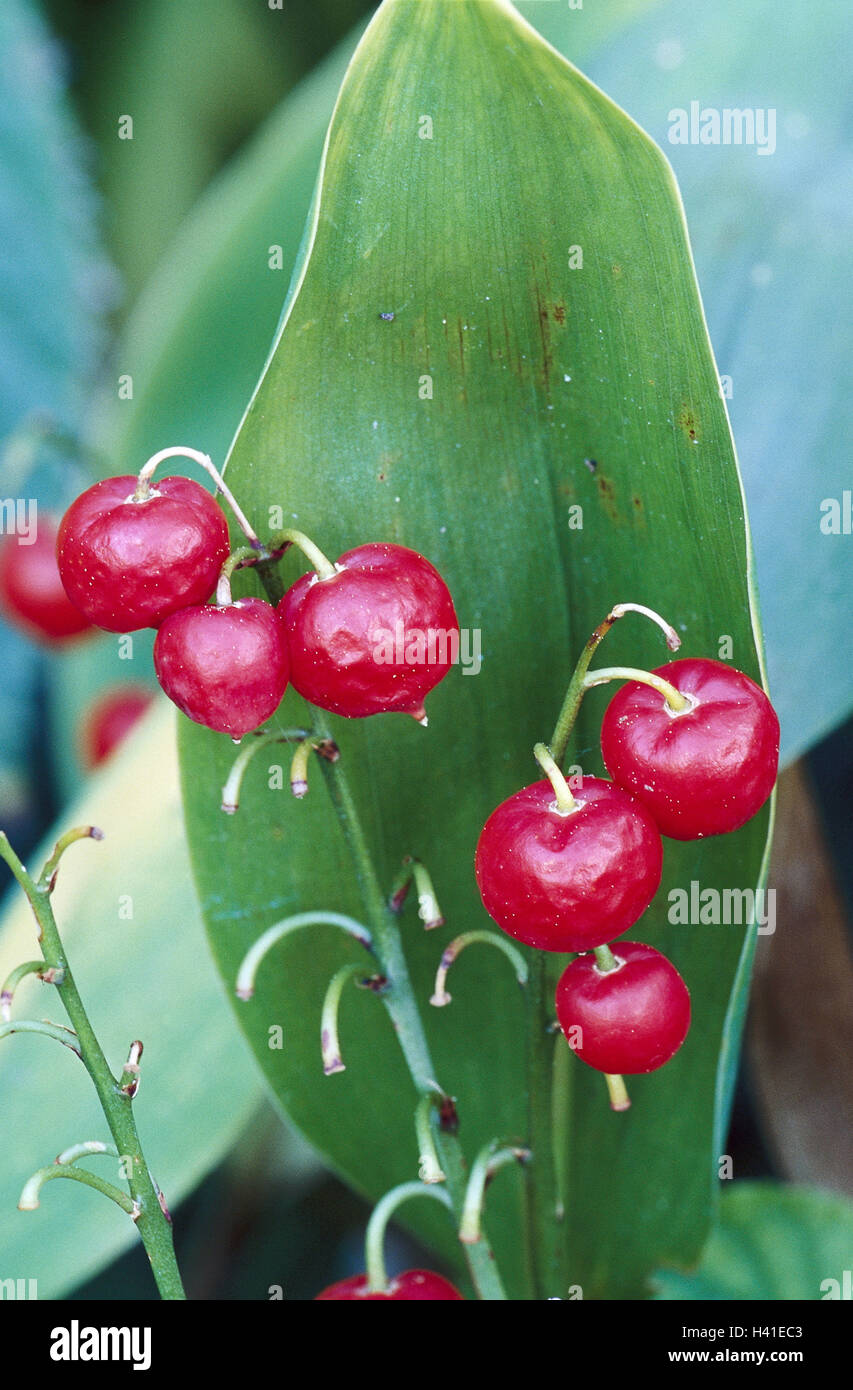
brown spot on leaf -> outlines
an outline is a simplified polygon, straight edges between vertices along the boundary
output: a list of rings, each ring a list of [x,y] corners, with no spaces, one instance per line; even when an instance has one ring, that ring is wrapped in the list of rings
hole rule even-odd
[[[619,520],[619,511],[616,503],[614,486],[611,480],[603,475],[599,474],[596,479],[600,497],[608,517],[615,522]]]
[[[698,424],[692,409],[685,405],[681,409],[677,417],[677,423],[680,429],[685,433],[692,443],[698,443],[699,437]]]
[[[566,306],[561,303],[553,306],[553,316],[556,323],[563,325],[566,320]]]

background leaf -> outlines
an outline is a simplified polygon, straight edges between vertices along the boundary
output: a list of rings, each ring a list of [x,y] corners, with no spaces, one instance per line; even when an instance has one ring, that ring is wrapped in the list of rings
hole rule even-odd
[[[77,845],[64,860],[54,899],[58,922],[89,1015],[114,1070],[125,1059],[130,1041],[139,1036],[146,1045],[136,1114],[146,1157],[172,1208],[229,1149],[257,1107],[260,1093],[255,1069],[222,1003],[221,986],[210,963],[191,882],[181,818],[171,709],[164,698],[110,766],[92,781],[84,797],[66,810],[60,827],[31,858],[38,865],[60,832],[75,824],[96,823],[106,832],[104,842]],[[109,1137],[92,1085],[76,1056],[42,1037],[24,1034],[5,1039],[0,1052],[0,1089],[3,1111],[3,1162],[0,1171],[0,1240],[7,1277],[37,1278],[40,1298],[60,1298],[137,1239],[132,1223],[98,1194],[72,1184],[50,1185],[37,1212],[21,1213],[15,1208],[26,1178],[72,1141]],[[35,925],[26,899],[13,887],[0,923],[0,978],[34,954]],[[66,1019],[50,988],[30,979],[21,986],[13,1015]],[[133,917],[120,916],[131,901]]]
[[[683,0],[669,0],[631,18],[590,51],[587,72],[660,142],[675,169],[686,211],[699,278],[720,371],[731,380],[730,409],[752,524],[771,692],[782,722],[783,761],[791,761],[843,720],[853,708],[853,688],[845,646],[836,639],[847,619],[853,574],[853,548],[844,534],[823,534],[821,503],[841,499],[850,485],[848,459],[838,442],[850,433],[851,405],[845,370],[853,352],[850,319],[839,312],[837,290],[853,277],[853,174],[850,166],[847,75],[835,56],[853,45],[853,10],[832,0],[789,6],[782,26],[772,0],[721,0],[711,10]],[[776,115],[776,149],[771,156],[758,156],[755,146],[672,145],[669,114],[695,100],[704,108],[771,109]],[[519,6],[569,58],[581,13],[535,0]],[[814,622],[814,594],[821,595],[821,622]]]
[[[786,1187],[770,1182],[739,1182],[723,1191],[719,1222],[706,1247],[699,1267],[691,1275],[664,1270],[655,1275],[656,1297],[671,1300],[769,1300],[806,1301],[821,1300],[843,1292],[845,1269],[849,1275],[853,1242],[853,1203],[839,1195],[807,1187]],[[830,1279],[837,1282],[838,1292],[834,1292]]]
[[[551,729],[574,652],[614,601],[630,597],[667,612],[685,633],[684,654],[716,653],[720,635],[732,635],[735,664],[757,676],[740,486],[674,187],[658,151],[624,114],[497,3],[456,5],[398,0],[382,8],[349,71],[333,125],[314,222],[283,331],[231,454],[228,480],[259,523],[277,505],[335,555],[363,538],[396,540],[426,552],[448,579],[464,626],[483,630],[483,669],[474,680],[455,671],[431,699],[429,735],[400,717],[335,725],[381,875],[389,883],[404,852],[418,852],[433,869],[451,930],[485,924],[470,868],[479,827],[494,804],[534,776],[529,748]],[[697,1256],[710,1216],[717,1056],[744,934],[736,928],[668,926],[665,894],[672,885],[750,886],[759,875],[767,827],[766,812],[736,835],[701,844],[668,844],[664,888],[637,934],[670,953],[693,989],[694,1023],[688,1044],[664,1072],[634,1081],[635,1109],[619,1117],[608,1111],[596,1074],[573,1067],[569,1244],[573,1277],[588,1297],[636,1295],[653,1264]],[[287,944],[265,965],[256,998],[238,1014],[282,1104],[357,1187],[374,1192],[413,1173],[412,1095],[383,1015],[364,994],[347,1001],[342,1024],[348,1072],[320,1085],[317,1030],[323,986],[348,949],[322,932]],[[319,788],[300,806],[269,788],[267,758],[256,760],[237,819],[226,822],[217,809],[220,781],[234,754],[226,739],[183,725],[184,792],[192,854],[214,951],[227,982],[258,931],[287,912],[308,906],[360,911],[344,844]],[[458,1097],[467,1154],[492,1135],[525,1132],[522,1008],[503,961],[483,958],[459,965],[454,1007],[428,1022],[441,1083]],[[489,1228],[516,1297],[522,1289],[519,1181],[509,1174],[489,1194]],[[608,639],[607,661],[660,664],[660,642],[629,622]],[[419,997],[426,1000],[439,946],[408,921],[403,930]],[[595,772],[602,697],[591,701],[578,730],[576,757]],[[280,1022],[288,1045],[270,1052],[268,1028]],[[412,1213],[420,1229],[438,1239],[442,1222]],[[302,719],[296,696],[287,696],[281,720]],[[421,115],[432,115],[434,140],[418,139]],[[417,395],[424,372],[435,382],[431,401]],[[584,270],[571,269],[570,246],[583,247]],[[568,526],[573,505],[583,507],[583,530]]]
[[[97,200],[89,182],[87,153],[67,102],[61,56],[32,4],[9,0],[0,13],[0,261],[0,499],[34,499],[42,509],[64,507],[80,484],[81,475],[60,448],[9,447],[8,437],[35,415],[48,416],[66,431],[75,431],[103,342],[102,316],[110,295],[111,278],[96,237]],[[47,666],[34,644],[0,618],[0,662],[4,675],[0,696],[0,794],[6,826],[26,837],[33,833],[34,802],[44,791],[34,767],[40,694]]]

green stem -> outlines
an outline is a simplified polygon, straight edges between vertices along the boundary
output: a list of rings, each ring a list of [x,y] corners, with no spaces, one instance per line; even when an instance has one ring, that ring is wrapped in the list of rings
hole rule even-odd
[[[609,945],[605,944],[594,948],[594,954],[599,971],[603,973],[607,973],[618,968],[618,963]]]
[[[174,457],[183,457],[191,459],[204,469],[216,484],[216,490],[226,498],[240,528],[246,536],[253,549],[261,549],[261,543],[254,530],[219,472],[208,455],[189,447],[176,446],[164,449],[152,456],[141,469],[133,497],[134,501],[143,502],[150,496],[152,475],[162,462]]]
[[[665,699],[669,713],[676,714],[687,712],[695,706],[690,697],[684,695],[672,684],[653,672],[648,672],[640,668],[621,667],[599,668],[587,674],[583,682],[583,691],[615,680],[632,681],[648,685],[658,691]]]
[[[355,919],[347,915],[330,911],[316,910],[292,915],[268,928],[252,945],[240,965],[235,983],[235,994],[242,1000],[249,1000],[254,994],[256,975],[261,962],[269,951],[280,939],[296,930],[315,925],[332,925],[344,931],[369,951],[374,950],[371,932]]]
[[[364,976],[364,967],[353,963],[341,967],[331,979],[324,998],[321,1017],[321,1047],[324,1075],[331,1075],[345,1070],[345,1065],[342,1059],[338,1031],[338,1011],[342,992],[349,980]]]
[[[565,1219],[567,1208],[569,1176],[569,1150],[568,1141],[571,1112],[572,1072],[570,1049],[559,1027],[555,1035],[553,1059],[552,1103],[552,1127],[553,1157],[556,1185],[556,1215],[559,1222]]]
[[[554,790],[556,811],[563,816],[567,816],[578,809],[578,805],[558,765],[547,746],[540,742],[534,746],[534,756],[550,781]]]
[[[124,1211],[137,1220],[137,1207],[135,1202],[124,1192],[113,1184],[88,1170],[75,1168],[70,1166],[53,1164],[40,1169],[29,1178],[21,1194],[18,1204],[19,1210],[36,1210],[40,1206],[39,1197],[40,1189],[46,1182],[58,1178],[70,1179],[85,1184],[111,1199]]]
[[[316,571],[319,579],[324,580],[332,578],[339,572],[336,567],[310,538],[297,529],[289,528],[276,533],[268,544],[269,551],[277,551],[293,543],[304,554]]]
[[[406,856],[403,862],[403,868],[395,882],[389,897],[389,906],[394,913],[398,914],[402,911],[412,882],[414,882],[418,899],[418,914],[426,930],[432,930],[444,925],[445,921],[440,908],[430,874],[422,862],[413,856]]]
[[[411,983],[395,917],[381,888],[354,799],[341,765],[323,762],[323,769],[332,802],[349,848],[373,933],[374,946],[382,972],[390,983],[382,996],[416,1089],[421,1096],[434,1091],[436,1075]],[[445,1132],[438,1135],[438,1152],[454,1211],[461,1221],[466,1181],[464,1159],[455,1134]],[[467,1251],[470,1273],[480,1298],[489,1301],[505,1300],[506,1296],[488,1241],[484,1239]],[[312,708],[312,724],[329,738],[321,712]]]
[[[629,612],[636,612],[656,623],[664,633],[669,649],[675,651],[680,645],[680,638],[671,625],[657,613],[643,605],[625,603],[615,605],[589,638],[582,651],[571,678],[550,743],[550,749],[557,763],[562,764],[570,736],[585,692],[584,680],[594,654],[598,646],[615,622]]]
[[[55,985],[75,1033],[83,1061],[94,1085],[113,1139],[120,1155],[131,1160],[128,1182],[136,1216],[136,1224],[150,1261],[159,1292],[164,1299],[183,1299],[185,1295],[175,1258],[171,1225],[145,1162],[133,1114],[131,1097],[123,1093],[111,1071],[87,1015],[71,972],[51,906],[49,885],[59,863],[56,853],[37,884],[29,875],[12,849],[5,834],[0,833],[0,853],[26,894],[40,929],[39,943],[48,968],[62,972],[62,983]],[[59,843],[65,847],[83,835],[70,832]],[[44,878],[52,864],[52,872]]]
[[[561,1186],[555,1161],[557,1141],[553,1126],[553,1040],[549,1025],[553,1012],[553,991],[549,986],[548,961],[545,953],[537,952],[532,956],[528,988],[527,1080],[528,1116],[528,1140],[534,1159],[527,1171],[528,1254],[535,1298],[562,1297],[567,1281],[566,1272],[568,1256],[565,1239],[565,1228],[560,1219]]]
[[[630,1098],[623,1077],[617,1074],[605,1074],[611,1108],[615,1111],[623,1111],[630,1108]],[[614,955],[609,945],[604,944],[593,949],[597,968],[602,973],[608,973],[619,968],[621,964]]]
[[[77,1035],[71,1030],[62,1025],[56,1025],[45,1021],[23,1020],[14,1020],[0,1024],[0,1039],[15,1033],[29,1032],[42,1034],[62,1043],[83,1060],[83,1055],[77,1039]]]
[[[422,1182],[428,1184],[444,1182],[446,1177],[442,1169],[436,1146],[433,1130],[433,1119],[435,1108],[442,1098],[438,1090],[421,1096],[415,1111],[415,1125],[419,1156],[419,1177]]]
[[[279,732],[266,732],[257,735],[239,751],[235,759],[222,790],[221,810],[227,814],[232,815],[238,810],[241,787],[247,767],[257,753],[272,743],[300,742],[308,737],[307,731],[301,729]]]
[[[524,987],[528,979],[528,966],[520,951],[503,936],[486,929],[478,929],[459,935],[443,951],[437,971],[433,993],[429,1002],[435,1007],[443,1007],[451,1002],[452,996],[446,991],[446,980],[451,966],[465,948],[473,944],[489,945],[501,951],[513,965],[519,985]]]
[[[25,962],[12,970],[0,989],[0,1016],[6,1023],[11,1019],[11,1006],[16,989],[22,980],[32,973],[42,976],[45,969],[45,963],[43,959]],[[57,978],[51,977],[48,983],[58,983]]]
[[[472,1166],[459,1231],[459,1240],[467,1245],[476,1244],[481,1238],[481,1222],[487,1182],[503,1167],[514,1161],[525,1163],[532,1157],[529,1150],[515,1146],[501,1148],[493,1141],[486,1145],[479,1153]]]
[[[309,789],[308,778],[308,768],[310,756],[313,746],[313,742],[311,736],[306,736],[296,747],[291,763],[289,775],[291,792],[295,798],[300,799],[307,795]]]
[[[431,1197],[452,1210],[452,1205],[448,1194],[441,1188],[429,1187],[420,1182],[407,1182],[392,1189],[376,1204],[368,1223],[366,1235],[366,1269],[368,1277],[368,1291],[372,1293],[384,1293],[388,1291],[388,1279],[384,1256],[385,1232],[391,1216],[402,1203],[414,1197]]]
[[[60,1153],[54,1161],[59,1165],[71,1165],[82,1158],[97,1155],[104,1155],[118,1159],[119,1155],[115,1145],[98,1141],[84,1141],[69,1146]]]
[[[61,858],[70,845],[88,837],[98,842],[103,839],[103,832],[97,827],[93,825],[72,828],[59,838],[52,854],[45,865],[38,881],[37,887],[44,891],[52,891]]]

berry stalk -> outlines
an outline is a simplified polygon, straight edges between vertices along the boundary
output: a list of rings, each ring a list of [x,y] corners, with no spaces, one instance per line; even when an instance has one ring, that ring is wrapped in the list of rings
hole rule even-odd
[[[384,1249],[386,1228],[393,1214],[402,1203],[414,1197],[431,1197],[449,1208],[451,1203],[447,1193],[441,1188],[429,1187],[420,1182],[408,1182],[391,1189],[375,1206],[368,1223],[365,1242],[368,1289],[370,1293],[387,1293],[389,1286],[384,1256]]]
[[[350,851],[372,931],[374,948],[382,974],[388,978],[389,985],[382,998],[396,1033],[415,1087],[421,1097],[435,1093],[435,1071],[411,982],[394,914],[383,894],[354,799],[340,765],[323,762],[323,770],[332,801]],[[463,1155],[455,1134],[440,1131],[436,1138],[440,1163],[446,1177],[446,1190],[458,1222],[462,1219],[467,1185]],[[506,1296],[488,1241],[484,1236],[477,1244],[465,1248],[472,1279],[480,1298],[487,1301],[503,1301]],[[318,710],[312,710],[312,723],[321,738],[331,737]],[[436,1193],[437,1188],[420,1185],[422,1191]]]
[[[240,528],[254,549],[261,549],[261,542],[228,486],[208,455],[189,447],[173,446],[159,451],[149,459],[140,471],[136,488],[133,495],[135,501],[145,501],[150,494],[152,477],[158,466],[169,458],[178,457],[189,458],[205,470],[215,483],[217,491],[224,496],[230,507]]]
[[[672,625],[653,610],[643,605],[630,603],[616,604],[589,638],[581,653],[571,678],[550,744],[551,753],[558,764],[562,763],[586,688],[585,679],[597,647],[617,620],[629,612],[636,612],[656,623],[664,634],[668,648],[672,651],[679,650],[681,640]]]
[[[153,1274],[162,1299],[184,1300],[185,1294],[175,1258],[171,1222],[144,1157],[132,1109],[132,1093],[113,1074],[92,1027],[78,991],[63,946],[50,899],[63,851],[79,838],[102,838],[94,827],[86,827],[63,835],[38,881],[32,878],[16,855],[4,833],[0,832],[0,854],[26,895],[39,926],[39,943],[46,967],[54,973],[53,980],[76,1036],[76,1047],[94,1085],[118,1153],[130,1162],[128,1179],[133,1218],[151,1264]],[[75,1178],[104,1190],[101,1180],[80,1170]],[[11,1023],[6,1030],[13,1031],[16,1025]]]
[[[550,982],[549,959],[545,952],[533,951],[531,955],[528,985],[526,1063],[527,1070],[528,1142],[534,1159],[526,1170],[526,1189],[528,1260],[535,1298],[564,1297],[569,1283],[568,1272],[569,1251],[567,1243],[564,1205],[565,1177],[559,1157],[567,1148],[568,1138],[564,1128],[557,1129],[554,1116],[565,1118],[566,1113],[557,1103],[554,1089],[559,1073],[554,1067],[554,1044],[551,1022],[553,1015],[553,989]]]

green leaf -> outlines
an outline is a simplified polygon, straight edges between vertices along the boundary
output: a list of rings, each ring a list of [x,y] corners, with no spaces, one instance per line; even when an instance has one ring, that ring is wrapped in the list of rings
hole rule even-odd
[[[83,387],[102,343],[96,319],[106,271],[95,238],[96,199],[85,177],[80,137],[68,108],[57,52],[35,7],[23,0],[7,0],[0,14],[0,147],[4,175],[0,188],[0,237],[3,247],[3,311],[0,317],[0,439],[10,432],[30,410],[43,410],[69,428],[76,425]]]
[[[848,456],[838,443],[850,434],[852,405],[846,377],[853,350],[850,320],[837,312],[837,288],[853,278],[847,74],[835,56],[853,46],[853,10],[840,4],[792,5],[782,26],[773,0],[721,0],[712,7],[698,7],[690,0],[666,0],[618,28],[592,50],[587,72],[661,143],[674,167],[683,197],[711,334],[721,372],[730,379],[732,417],[752,523],[771,690],[781,719],[784,760],[790,762],[847,717],[853,707],[848,655],[836,633],[847,620],[853,575],[853,548],[843,530],[827,531],[850,483]],[[694,99],[704,108],[770,109],[777,124],[773,155],[758,155],[756,147],[670,144],[670,111],[689,108]],[[573,13],[567,6],[534,1],[521,7],[559,49],[572,57],[579,21],[598,6]],[[815,623],[813,594],[821,595],[821,621]]]
[[[180,811],[172,713],[163,700],[104,773],[92,780],[86,794],[65,812],[60,825],[31,860],[33,868],[46,856],[58,834],[75,824],[96,823],[106,832],[104,842],[76,845],[63,860],[55,895],[57,918],[87,1011],[114,1070],[125,1060],[130,1042],[139,1036],[145,1044],[136,1114],[146,1158],[173,1209],[233,1144],[259,1101],[256,1073],[222,1001],[221,986],[210,963],[191,882]],[[137,1239],[133,1224],[99,1195],[70,1184],[51,1184],[36,1213],[15,1210],[26,1178],[73,1141],[110,1138],[89,1079],[75,1055],[43,1037],[22,1034],[7,1038],[0,1047],[0,1095],[4,1122],[0,1172],[0,1235],[5,1277],[37,1279],[39,1298],[62,1297]],[[12,888],[0,924],[0,980],[22,961],[35,957],[35,924],[22,893]],[[13,1016],[67,1021],[51,988],[29,979],[18,988]],[[96,1160],[107,1177],[117,1180],[104,1159]]]
[[[536,775],[530,748],[550,732],[576,651],[614,602],[634,599],[668,614],[684,635],[683,653],[717,655],[721,635],[731,635],[735,665],[760,676],[740,482],[691,265],[677,190],[661,154],[630,119],[501,4],[395,0],[380,8],[350,68],[335,113],[309,232],[280,334],[230,455],[228,481],[261,527],[276,506],[334,555],[362,540],[392,540],[422,550],[448,579],[464,627],[482,631],[483,663],[477,676],[454,671],[431,698],[429,732],[394,716],[334,724],[379,874],[389,886],[404,854],[415,852],[431,867],[451,932],[487,924],[473,881],[472,856],[481,824],[496,803]],[[718,1058],[745,936],[742,926],[670,925],[667,894],[672,887],[750,887],[758,880],[767,833],[767,811],[734,836],[667,847],[664,885],[636,935],[670,953],[693,991],[694,1021],[688,1044],[665,1070],[632,1081],[633,1110],[611,1114],[599,1075],[573,1065],[569,1131],[568,1276],[588,1297],[636,1295],[661,1261],[695,1259],[710,1223]],[[417,1159],[411,1115],[414,1096],[382,1008],[365,992],[345,999],[342,1026],[346,1074],[323,1080],[319,1067],[319,1010],[326,981],[353,952],[329,927],[285,940],[263,966],[255,998],[237,1012],[278,1100],[352,1183],[372,1195],[413,1175]],[[276,754],[255,759],[236,818],[220,816],[219,789],[235,753],[227,740],[185,723],[180,736],[190,845],[214,953],[227,982],[258,933],[289,912],[312,908],[363,911],[345,846],[317,777],[307,802],[294,804],[269,775]],[[426,1019],[439,1082],[459,1099],[462,1144],[469,1159],[488,1138],[526,1133],[523,1005],[505,960],[473,951],[455,967],[454,1006]],[[524,1295],[521,1182],[508,1172],[489,1189],[487,1226],[512,1295]],[[629,618],[608,637],[607,663],[661,664],[660,634]],[[423,935],[411,914],[403,923],[404,945],[424,1013],[444,934]],[[595,692],[578,727],[574,757],[588,773],[600,770],[597,731],[606,696]],[[442,1213],[412,1209],[411,1223],[455,1255]],[[306,718],[292,692],[279,713],[286,725]],[[284,1049],[269,1049],[272,1026],[284,1028]]]
[[[212,5],[203,0],[151,0],[145,5],[107,15],[99,22],[107,37],[91,102],[102,153],[104,189],[112,211],[111,230],[114,252],[128,284],[135,290],[151,271],[206,183],[304,68],[281,16],[267,6],[247,6],[239,0],[219,0]],[[126,125],[119,139],[119,120],[129,115],[133,122],[131,139]]]
[[[786,1187],[770,1182],[739,1182],[723,1192],[719,1219],[696,1271],[688,1275],[666,1270],[655,1275],[656,1297],[669,1300],[763,1300],[810,1301],[851,1297],[850,1273],[853,1244],[853,1202],[837,1194],[805,1187]]]
[[[84,152],[67,100],[61,64],[37,8],[23,0],[7,0],[0,13],[0,246],[0,498],[36,500],[41,508],[64,506],[73,494],[63,453],[9,448],[7,438],[35,414],[51,417],[67,430],[77,429],[84,396],[102,346],[101,317],[110,280],[96,238],[97,201],[88,180]],[[26,802],[30,745],[36,734],[37,687],[42,677],[40,655],[34,645],[0,617],[0,662],[4,675],[0,698],[0,776],[7,817],[20,812]]]
[[[322,149],[324,127],[353,45],[349,42],[334,53],[281,106],[249,148],[214,183],[187,218],[172,248],[134,307],[115,354],[116,372],[132,378],[133,399],[118,399],[115,379],[106,383],[98,405],[95,433],[106,457],[106,472],[136,469],[165,443],[190,443],[221,461],[266,354],[301,238]],[[270,249],[281,247],[281,261]]]

